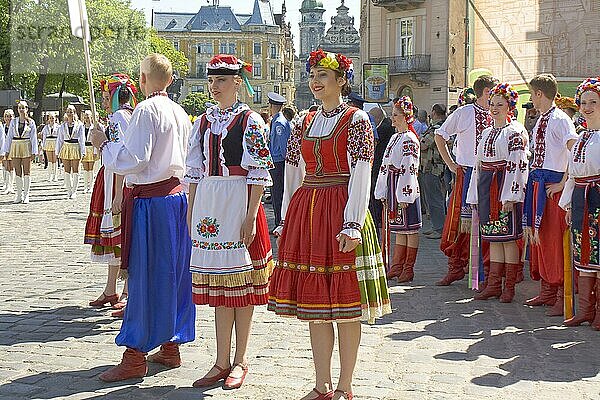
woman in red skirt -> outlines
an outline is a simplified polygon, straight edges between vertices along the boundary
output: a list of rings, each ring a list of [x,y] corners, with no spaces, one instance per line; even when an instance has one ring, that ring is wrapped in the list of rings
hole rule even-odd
[[[96,299],[88,304],[93,307],[102,307],[109,304],[118,310],[111,314],[116,317],[122,317],[127,296],[127,284],[125,284],[121,298],[116,293],[118,276],[120,266],[121,246],[120,216],[123,197],[123,185],[124,177],[111,172],[102,167],[96,178],[90,203],[90,212],[87,220],[84,243],[92,245],[91,254],[92,261],[108,264],[108,275],[104,292]],[[105,80],[101,80],[102,100],[102,105],[109,115],[109,121],[105,131],[109,140],[117,142],[122,139],[122,135],[128,127],[135,102],[134,95],[137,91],[134,84],[126,74],[116,74]]]
[[[316,386],[303,400],[352,398],[352,381],[361,335],[361,319],[373,323],[375,319],[391,312],[384,268],[374,225],[368,210],[371,170],[374,148],[373,134],[368,115],[363,111],[349,106],[342,102],[342,95],[348,95],[353,71],[352,63],[347,57],[318,50],[311,53],[306,67],[310,75],[309,86],[316,99],[322,101],[322,106],[316,111],[308,113],[296,126],[288,142],[284,196],[282,210],[282,225],[275,230],[279,235],[279,257],[270,288],[269,309],[280,315],[308,321],[316,375]],[[341,369],[336,391],[332,390],[331,361],[334,343],[334,321],[338,329]]]
[[[239,388],[243,383],[248,370],[246,354],[250,333],[254,306],[267,304],[268,298],[268,286],[273,267],[272,254],[266,217],[261,202],[264,187],[272,185],[269,170],[274,166],[267,144],[268,133],[266,125],[260,115],[238,100],[238,91],[243,84],[250,89],[247,76],[252,67],[231,55],[217,55],[211,59],[207,67],[209,90],[217,104],[211,107],[196,120],[190,137],[186,162],[187,168],[185,179],[190,183],[188,217],[192,242],[191,266],[194,303],[214,307],[217,351],[215,364],[204,376],[194,382],[193,387],[210,386],[225,378],[224,387],[230,389]],[[231,340],[234,325],[236,334],[236,347],[232,365],[231,361]]]

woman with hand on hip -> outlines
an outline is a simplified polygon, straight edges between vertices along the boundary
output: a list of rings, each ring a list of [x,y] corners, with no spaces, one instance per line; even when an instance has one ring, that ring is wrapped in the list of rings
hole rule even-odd
[[[391,312],[383,262],[373,221],[368,211],[370,192],[371,166],[374,150],[373,132],[368,115],[364,111],[349,106],[342,101],[342,95],[349,95],[353,70],[352,61],[346,57],[319,49],[310,54],[307,64],[310,91],[323,104],[317,111],[309,112],[296,126],[289,140],[286,157],[285,182],[281,224],[274,232],[279,235],[279,256],[271,283],[268,309],[280,315],[308,321],[316,376],[315,388],[304,396],[303,400],[352,398],[352,382],[361,336],[361,320],[374,324],[375,319]],[[337,387],[334,392],[331,372],[331,361],[335,338],[333,323],[337,324],[341,368]]]

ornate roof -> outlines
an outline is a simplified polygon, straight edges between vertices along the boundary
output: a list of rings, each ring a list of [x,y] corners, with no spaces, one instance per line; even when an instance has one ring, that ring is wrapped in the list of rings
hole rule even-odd
[[[321,0],[303,0],[302,5],[300,11],[307,10],[316,9],[318,8],[323,9],[323,4]]]
[[[344,5],[344,0],[341,0],[341,4],[337,9],[337,15],[331,18],[331,26],[327,31],[321,43],[321,47],[329,51],[338,52],[342,53],[348,56],[355,53],[357,56],[360,51],[360,39],[358,31],[354,26],[354,17],[349,15],[349,8]]]

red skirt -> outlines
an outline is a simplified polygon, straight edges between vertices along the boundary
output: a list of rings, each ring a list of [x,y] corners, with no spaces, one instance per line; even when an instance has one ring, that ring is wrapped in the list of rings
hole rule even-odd
[[[361,318],[361,296],[356,269],[356,255],[354,251],[346,253],[339,252],[339,244],[336,237],[342,229],[344,209],[348,199],[348,185],[337,185],[324,187],[300,187],[293,196],[288,209],[279,249],[278,261],[271,282],[269,309],[274,310],[280,315],[295,316],[299,319],[313,321],[352,320]]]
[[[120,223],[116,224],[112,233],[103,233],[100,228],[104,211],[104,166],[102,166],[96,177],[90,203],[90,209],[87,220],[85,230],[84,243],[92,245],[92,258],[94,261],[105,262],[114,261],[119,259],[121,254],[120,244],[121,246]],[[114,187],[113,189],[113,199],[114,197]]]

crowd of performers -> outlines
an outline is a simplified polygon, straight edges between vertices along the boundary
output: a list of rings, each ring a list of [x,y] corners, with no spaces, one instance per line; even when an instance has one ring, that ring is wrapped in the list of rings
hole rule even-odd
[[[126,348],[121,363],[99,375],[108,382],[145,377],[148,361],[174,368],[181,365],[180,345],[195,340],[195,304],[214,307],[216,339],[215,363],[192,386],[209,387],[223,381],[224,389],[240,388],[249,370],[247,351],[255,306],[266,305],[270,312],[308,322],[315,373],[315,387],[301,399],[352,399],[352,381],[361,339],[361,320],[371,323],[391,312],[387,279],[408,282],[414,279],[422,217],[419,181],[422,142],[415,128],[415,107],[407,95],[393,101],[391,125],[395,131],[382,153],[381,164],[372,172],[375,148],[372,122],[366,112],[341,101],[349,94],[354,65],[347,57],[318,49],[311,53],[306,65],[310,90],[322,105],[301,115],[295,122],[284,151],[269,149],[276,130],[237,98],[242,87],[250,91],[250,65],[232,55],[216,55],[207,65],[208,86],[215,103],[192,123],[183,109],[167,97],[166,88],[172,81],[172,67],[166,56],[151,54],[140,65],[140,88],[146,100],[135,104],[136,87],[127,75],[116,74],[101,82],[102,106],[109,115],[107,126],[93,126],[88,112],[80,123],[70,106],[61,126],[52,117],[44,128],[42,146],[49,154],[51,180],[56,180],[57,157],[65,166],[65,184],[71,198],[77,189],[80,160],[91,185],[94,162],[99,155],[103,164],[95,180],[85,234],[94,261],[108,264],[106,287],[91,306],[113,306],[124,319],[115,343]],[[531,306],[549,305],[548,315],[563,316],[565,291],[571,293],[564,262],[572,256],[578,283],[578,313],[564,322],[568,327],[587,322],[600,331],[600,270],[598,232],[600,213],[600,79],[591,77],[580,84],[574,99],[585,122],[577,133],[571,118],[556,106],[557,83],[552,75],[542,74],[529,81],[533,105],[541,114],[531,134],[512,116],[519,98],[514,88],[489,76],[478,77],[473,86],[474,102],[461,106],[437,126],[431,143],[456,177],[441,238],[441,249],[448,257],[448,273],[437,285],[447,286],[468,276],[477,300],[499,298],[501,302],[512,303],[516,284],[523,279],[523,261],[528,254],[531,278],[540,281],[540,294],[525,303]],[[16,172],[17,200],[28,202],[30,158],[38,152],[35,124],[27,117],[27,103],[20,102],[16,119],[7,111],[0,149]],[[272,234],[277,235],[278,259],[274,261],[262,199],[264,188],[280,183],[275,201],[280,219]],[[380,236],[369,210],[370,193],[383,204],[383,231]],[[337,332],[341,367],[334,386],[331,362]],[[117,292],[118,276],[126,279],[121,297]],[[386,268],[378,234],[389,257]],[[455,135],[451,154],[446,143]],[[234,328],[235,354],[231,355]]]
[[[57,182],[59,178],[59,161],[63,166],[64,185],[69,199],[75,199],[79,186],[80,164],[82,164],[84,182],[83,193],[91,193],[94,180],[94,167],[100,156],[89,140],[89,132],[92,125],[92,113],[88,110],[82,113],[80,121],[75,107],[71,104],[66,108],[62,123],[59,123],[58,115],[54,113],[48,113],[45,117],[45,123],[39,132],[33,119],[29,117],[28,105],[26,101],[20,101],[17,106],[18,112],[16,118],[12,109],[6,109],[0,124],[0,161],[2,161],[3,179],[3,194],[15,194],[14,203],[29,203],[31,183],[31,165],[34,160],[45,158],[49,182]]]

